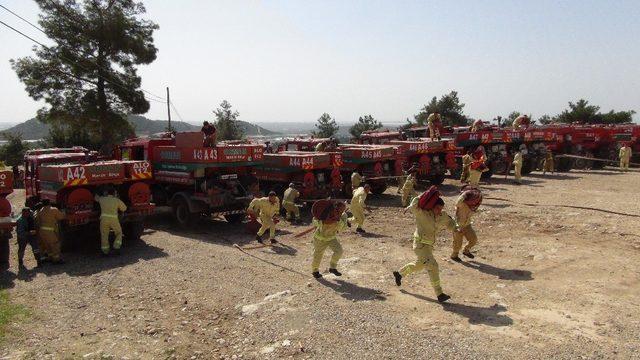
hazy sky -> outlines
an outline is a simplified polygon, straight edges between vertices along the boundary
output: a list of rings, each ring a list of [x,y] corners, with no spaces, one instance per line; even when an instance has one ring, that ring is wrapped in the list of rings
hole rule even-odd
[[[606,110],[640,109],[640,1],[575,0],[571,1],[371,1],[246,1],[146,0],[147,16],[161,26],[155,35],[158,57],[155,62],[140,69],[144,89],[163,96],[167,85],[171,88],[171,98],[185,121],[195,122],[211,118],[213,109],[224,99],[228,99],[246,121],[315,121],[321,113],[328,112],[341,122],[355,121],[362,114],[370,114],[383,121],[400,121],[415,114],[430,98],[456,89],[465,105],[465,113],[475,118],[489,119],[517,110],[535,115],[557,114],[571,101],[584,98]],[[22,121],[32,117],[41,105],[30,99],[8,63],[9,59],[30,54],[32,43],[0,25],[0,121]],[[38,7],[29,0],[0,0],[2,4],[33,21],[37,21]],[[40,40],[45,36],[0,8],[0,18]],[[166,106],[153,102],[147,117],[166,120]]]

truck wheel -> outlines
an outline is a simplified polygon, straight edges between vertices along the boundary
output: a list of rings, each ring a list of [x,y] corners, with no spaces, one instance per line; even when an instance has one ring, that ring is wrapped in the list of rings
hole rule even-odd
[[[443,175],[433,175],[429,177],[429,182],[433,185],[438,185],[442,184],[445,178],[445,176]]]
[[[488,164],[487,163],[488,170],[482,173],[481,175],[481,179],[485,180],[489,179],[493,176],[494,172],[494,168],[492,163]]]
[[[527,175],[531,173],[533,171],[534,163],[534,159],[524,159],[522,169],[522,173],[523,175]]]
[[[230,223],[233,224],[237,224],[242,223],[246,216],[245,214],[230,214],[228,215],[224,215],[225,220]]]
[[[559,172],[567,172],[571,170],[573,162],[573,159],[567,158],[558,158],[557,161],[556,170]]]
[[[186,200],[182,198],[178,198],[175,202],[173,206],[173,211],[174,217],[177,221],[180,226],[185,228],[191,225],[196,217],[190,212],[188,204]]]
[[[382,194],[386,191],[387,187],[387,184],[383,184],[379,185],[372,185],[371,188],[371,192],[374,194],[378,195]]]
[[[127,243],[131,243],[136,242],[140,240],[144,230],[144,225],[142,221],[135,221],[126,224],[123,228],[123,234],[125,239]]]

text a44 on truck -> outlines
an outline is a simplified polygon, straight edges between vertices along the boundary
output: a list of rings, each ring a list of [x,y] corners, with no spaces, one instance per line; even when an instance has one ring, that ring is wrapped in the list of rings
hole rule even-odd
[[[157,206],[170,206],[179,225],[187,226],[200,217],[223,217],[230,222],[239,222],[244,219],[247,206],[254,196],[258,196],[260,191],[257,179],[253,176],[255,166],[262,164],[263,160],[264,146],[260,144],[238,141],[221,142],[211,147],[204,147],[204,136],[202,132],[183,132],[175,134],[166,133],[148,137],[131,139],[124,142],[117,151],[117,156],[122,159],[137,159],[149,161],[153,166],[152,197]]]
[[[394,176],[402,176],[406,170],[412,167],[417,168],[417,173],[418,181],[438,185],[442,183],[448,172],[454,176],[459,177],[459,172],[461,168],[460,162],[456,160],[456,155],[458,150],[452,140],[433,140],[423,137],[405,138],[400,131],[394,131],[387,130],[383,131],[371,131],[365,132],[358,138],[351,139],[353,143],[368,144],[391,145],[396,147],[396,156],[394,162]]]
[[[95,195],[101,195],[106,186],[115,188],[118,196],[128,207],[122,217],[123,231],[126,239],[138,239],[143,232],[143,218],[152,213],[155,206],[151,203],[150,181],[152,172],[150,164],[146,161],[119,161],[115,160],[97,161],[97,154],[81,147],[61,148],[30,150],[24,155],[24,181],[26,192],[26,206],[35,207],[42,199],[48,199],[54,205],[65,212],[65,218],[60,229],[63,239],[71,239],[76,231],[89,230],[98,235],[97,225],[100,214],[99,206],[94,200]]]

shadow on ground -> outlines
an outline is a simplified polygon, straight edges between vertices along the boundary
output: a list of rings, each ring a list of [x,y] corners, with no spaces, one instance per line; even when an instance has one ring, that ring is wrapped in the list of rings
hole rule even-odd
[[[497,327],[509,326],[513,324],[513,320],[508,316],[500,313],[504,312],[508,309],[504,306],[497,304],[487,307],[460,304],[452,302],[448,302],[440,304],[437,300],[421,295],[412,293],[405,290],[401,290],[401,293],[412,296],[418,299],[442,305],[443,311],[451,312],[466,318],[470,324],[479,325],[485,325]]]
[[[533,280],[532,272],[527,270],[511,269],[504,269],[500,268],[487,264],[476,261],[472,261],[468,262],[463,262],[461,263],[463,266],[475,269],[486,274],[495,276],[500,279],[505,280],[526,281]]]
[[[382,301],[386,300],[386,297],[382,291],[357,285],[343,280],[338,280],[334,283],[324,278],[320,278],[316,280],[321,284],[332,289],[345,299],[352,301],[364,301],[373,300]]]

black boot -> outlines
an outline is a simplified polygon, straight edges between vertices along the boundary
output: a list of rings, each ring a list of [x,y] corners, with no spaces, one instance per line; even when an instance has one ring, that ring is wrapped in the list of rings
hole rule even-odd
[[[471,253],[467,251],[468,252],[463,252],[463,255],[467,257],[472,259],[476,257]]]
[[[313,277],[317,279],[322,277],[322,274],[319,273],[321,272],[315,271],[312,273]]]
[[[361,233],[365,233],[365,230],[361,228],[357,228],[356,231],[357,232],[363,234]]]
[[[342,272],[341,274],[337,269],[331,268],[330,267],[329,272],[335,275],[336,276],[342,276]]]
[[[270,239],[271,244],[278,244],[278,241],[275,239]]]
[[[113,249],[112,254],[116,256],[122,255],[121,254],[121,250],[119,249]]]
[[[398,271],[394,271],[393,273],[394,279],[395,277],[395,282],[397,286],[401,286],[402,282],[402,276]]]
[[[455,255],[457,256],[451,256],[451,258],[453,261],[461,263],[462,261],[462,260],[459,256]]]
[[[437,299],[439,303],[443,303],[450,299],[451,297],[448,295],[443,293],[439,295],[438,294]]]
[[[256,235],[256,238],[255,238],[258,243],[263,244],[264,244],[264,243],[260,235]]]

